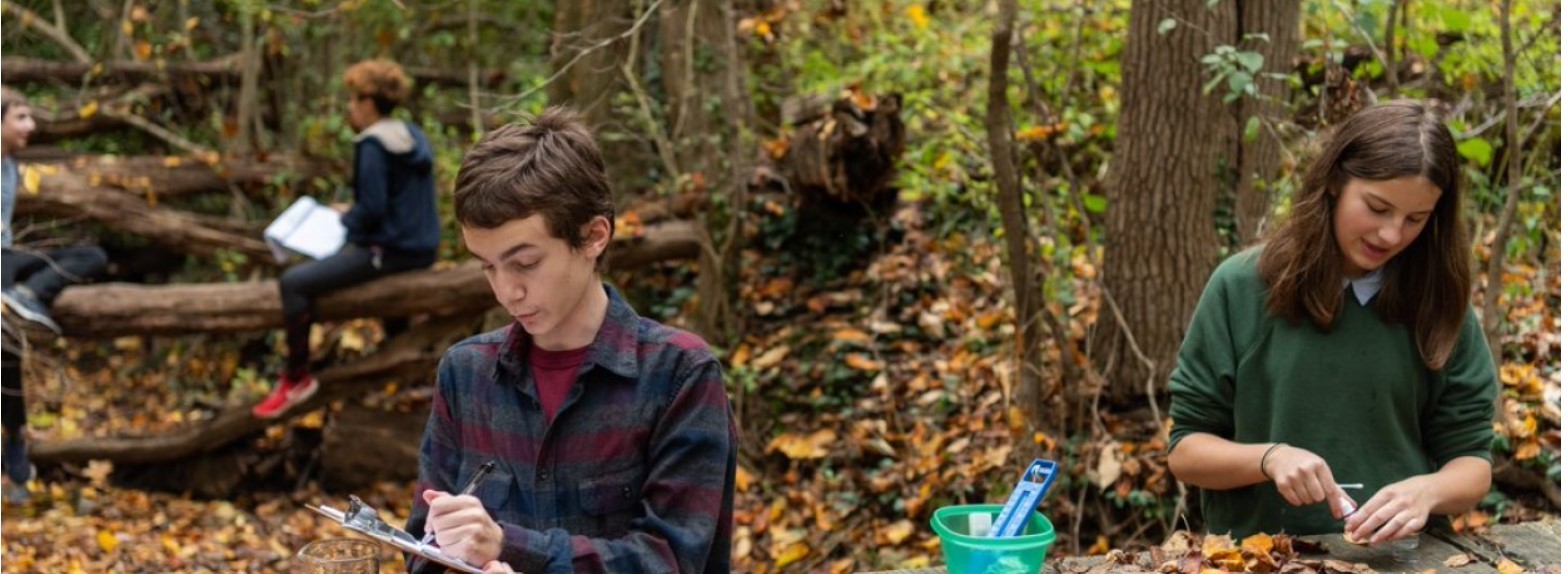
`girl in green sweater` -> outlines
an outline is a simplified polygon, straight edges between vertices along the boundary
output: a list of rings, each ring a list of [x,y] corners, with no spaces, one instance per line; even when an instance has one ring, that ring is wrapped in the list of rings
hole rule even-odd
[[[1453,137],[1435,111],[1416,101],[1396,101],[1366,108],[1343,122],[1304,177],[1287,220],[1264,244],[1221,263],[1203,292],[1170,381],[1173,420],[1168,466],[1178,479],[1201,488],[1203,514],[1210,531],[1245,536],[1259,532],[1317,534],[1341,530],[1352,539],[1375,543],[1417,535],[1435,515],[1454,515],[1473,507],[1489,491],[1491,421],[1497,389],[1495,368],[1468,299],[1471,289],[1470,245],[1461,204],[1460,165]],[[1345,483],[1363,484],[1352,494],[1340,486]]]

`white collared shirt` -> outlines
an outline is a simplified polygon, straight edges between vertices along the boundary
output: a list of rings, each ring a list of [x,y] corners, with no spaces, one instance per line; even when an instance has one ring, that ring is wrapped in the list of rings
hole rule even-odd
[[[1383,283],[1382,267],[1355,279],[1344,277],[1341,286],[1353,286],[1353,290],[1358,301],[1364,307],[1378,293]]]

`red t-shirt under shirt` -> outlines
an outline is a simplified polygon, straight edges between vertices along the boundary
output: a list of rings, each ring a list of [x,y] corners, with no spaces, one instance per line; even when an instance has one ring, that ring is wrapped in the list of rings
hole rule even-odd
[[[587,355],[589,347],[562,351],[550,351],[534,346],[530,347],[529,364],[533,374],[541,405],[548,421],[552,421],[574,384],[577,374]]]

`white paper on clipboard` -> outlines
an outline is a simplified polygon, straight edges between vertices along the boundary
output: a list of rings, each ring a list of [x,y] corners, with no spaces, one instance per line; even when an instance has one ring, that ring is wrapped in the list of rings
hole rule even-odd
[[[471,574],[482,574],[482,570],[466,563],[459,559],[446,555],[437,547],[424,544],[404,530],[389,525],[379,519],[374,510],[364,505],[354,498],[354,504],[349,505],[351,509],[359,506],[354,516],[331,507],[306,505],[310,509],[351,530],[408,553],[443,565],[453,570]]]

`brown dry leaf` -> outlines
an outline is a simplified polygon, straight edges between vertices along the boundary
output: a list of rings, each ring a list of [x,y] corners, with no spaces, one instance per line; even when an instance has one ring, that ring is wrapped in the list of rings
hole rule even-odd
[[[788,458],[796,460],[824,458],[828,453],[826,446],[838,440],[835,432],[829,429],[822,429],[808,436],[802,436],[792,433],[786,433],[775,438],[767,447],[768,452],[778,451],[784,453]]]
[[[153,49],[152,45],[148,42],[144,40],[135,42],[134,49],[135,58],[139,61],[145,61],[150,59],[152,55]]]
[[[909,520],[905,518],[883,528],[879,533],[879,538],[885,541],[885,544],[895,546],[900,544],[914,533],[914,524]]]
[[[1444,560],[1443,565],[1450,568],[1456,568],[1461,567],[1473,562],[1473,558],[1466,553],[1461,553],[1452,556]]]
[[[790,348],[786,345],[781,345],[768,350],[751,362],[751,367],[756,370],[765,370],[773,367],[779,364],[790,352]]]
[[[846,343],[850,343],[867,346],[871,343],[871,336],[863,331],[855,328],[845,328],[835,331],[832,337],[834,341]]]
[[[845,358],[845,363],[851,368],[857,370],[871,372],[880,371],[883,367],[881,362],[871,359],[860,353],[852,353]]]

